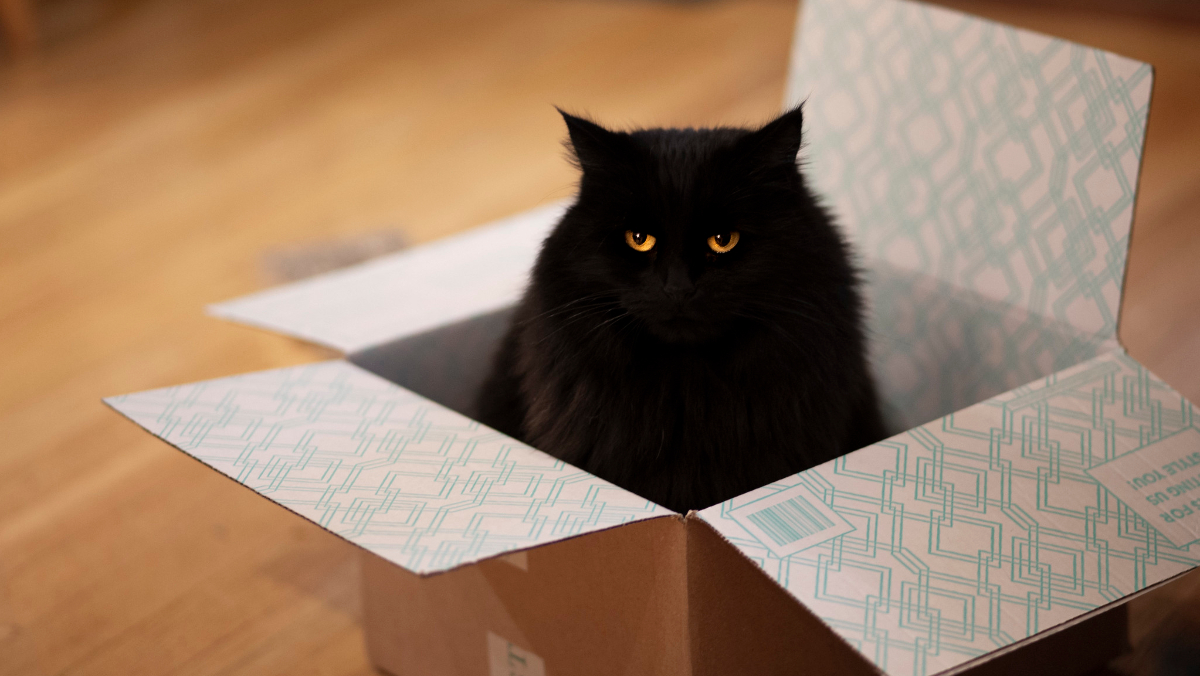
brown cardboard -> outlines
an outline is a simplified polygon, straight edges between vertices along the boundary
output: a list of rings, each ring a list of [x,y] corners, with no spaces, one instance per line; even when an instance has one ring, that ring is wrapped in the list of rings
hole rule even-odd
[[[748,559],[729,546],[710,526],[698,519],[689,519],[688,553],[690,638],[694,675],[743,674],[881,674],[879,670],[841,640],[827,626],[789,596]],[[1069,676],[1093,672],[1129,649],[1127,607],[1117,604],[1064,628],[1054,628],[1009,648],[975,660],[950,673],[974,676],[996,676],[1019,673],[1025,676]],[[805,648],[796,649],[801,640]]]
[[[546,673],[617,676],[646,674],[681,675],[690,674],[686,640],[686,610],[685,529],[679,517],[664,517],[578,537],[527,551],[527,571],[500,557],[423,579],[370,554],[363,554],[365,627],[372,660],[380,669],[396,676],[488,674],[487,637],[488,631],[545,660]]]
[[[879,671],[789,595],[749,560],[738,552],[706,524],[691,517],[688,521],[687,571],[688,575],[689,635],[694,675],[817,673],[821,674],[874,675]]]
[[[1128,625],[1128,614],[1126,605],[1117,605],[1059,631],[1048,632],[1006,651],[977,661],[958,673],[974,676],[1004,676],[1008,674],[1021,674],[1025,676],[1064,676],[1074,674],[1087,674],[1102,668],[1109,662],[1129,650]]]
[[[524,562],[500,557],[433,576],[420,577],[365,551],[362,556],[365,626],[370,657],[379,669],[391,675],[497,676],[490,668],[487,635],[491,633],[544,660],[544,674],[566,675],[725,676],[731,674],[786,674],[805,673],[874,676],[881,673],[706,524],[695,518],[665,517],[575,538],[527,551]],[[1125,606],[1116,606],[1066,628],[1049,632],[1014,649],[971,663],[955,673],[983,676],[1018,673],[1034,676],[1066,676],[1090,672],[1128,649]],[[514,668],[513,676],[533,673]]]

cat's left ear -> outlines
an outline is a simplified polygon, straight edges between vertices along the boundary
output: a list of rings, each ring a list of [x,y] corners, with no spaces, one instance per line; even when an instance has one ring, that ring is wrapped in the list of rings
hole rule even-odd
[[[597,175],[610,171],[623,165],[629,153],[629,135],[611,131],[588,119],[571,115],[558,107],[558,111],[563,118],[568,129],[570,143],[568,147],[576,162],[585,175]]]
[[[787,165],[795,165],[802,141],[803,103],[785,112],[772,121],[743,139],[742,144],[758,161],[770,166]]]

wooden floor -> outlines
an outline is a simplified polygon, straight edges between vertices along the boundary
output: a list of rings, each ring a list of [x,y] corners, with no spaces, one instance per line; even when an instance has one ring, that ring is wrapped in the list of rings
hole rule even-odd
[[[0,583],[0,674],[369,674],[361,637],[355,553],[349,546],[185,458],[100,405],[101,396],[310,361],[327,356],[311,346],[205,318],[203,305],[263,287],[260,256],[272,248],[397,226],[421,242],[570,193],[573,174],[561,157],[556,103],[622,124],[706,124],[762,121],[778,109],[795,8],[791,1],[703,2],[276,0],[47,0],[39,6],[45,39],[39,55],[0,63]],[[1120,334],[1131,352],[1191,398],[1200,399],[1200,25],[1143,18],[962,1],[957,6],[1150,61],[1159,67]],[[1141,606],[1137,631],[1144,635],[1172,605],[1162,599],[1197,594],[1196,577]]]

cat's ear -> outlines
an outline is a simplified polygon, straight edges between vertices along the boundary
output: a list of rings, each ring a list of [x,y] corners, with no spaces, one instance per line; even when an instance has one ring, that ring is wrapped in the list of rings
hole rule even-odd
[[[569,149],[576,163],[585,174],[602,172],[625,165],[629,157],[629,135],[611,131],[588,119],[572,115],[561,109],[557,109],[565,121],[569,135]]]
[[[769,166],[794,165],[802,143],[803,103],[787,111],[760,129],[747,136],[742,142],[743,146],[757,161]]]

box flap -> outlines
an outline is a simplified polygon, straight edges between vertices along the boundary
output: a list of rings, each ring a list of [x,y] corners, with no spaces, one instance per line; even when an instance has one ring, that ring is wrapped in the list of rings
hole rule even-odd
[[[889,674],[930,674],[947,670],[1060,624],[1200,565],[1200,417],[1188,401],[1121,351],[1117,350],[699,513],[702,517],[858,650]]]
[[[105,402],[153,434],[249,488],[354,543],[415,573],[435,573],[504,553],[673,512],[476,423],[342,360],[255,373],[110,398]]]
[[[983,298],[1015,305],[1094,337],[1115,341],[1118,309],[1151,89],[1151,67],[1131,59],[929,5],[897,0],[805,0],[788,80],[787,99],[793,105],[805,99],[806,146],[802,153],[815,188],[824,195],[871,268],[880,260],[903,270],[923,272]]]
[[[568,206],[565,201],[539,207],[433,243],[306,280],[210,306],[210,314],[308,340],[348,354],[463,319],[508,307],[520,299],[541,243]]]

